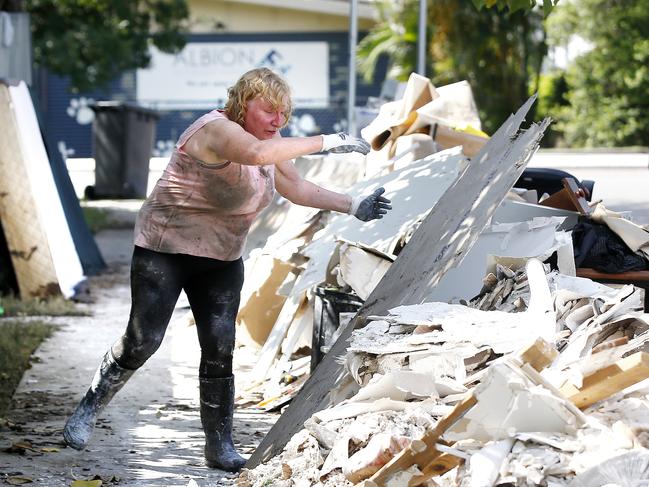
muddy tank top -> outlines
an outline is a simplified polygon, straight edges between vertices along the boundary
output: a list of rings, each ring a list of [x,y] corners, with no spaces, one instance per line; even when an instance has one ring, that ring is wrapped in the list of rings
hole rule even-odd
[[[242,255],[250,227],[254,219],[272,200],[274,193],[274,165],[256,166],[227,162],[220,164],[207,164],[186,153],[183,148],[190,137],[207,123],[227,117],[220,111],[214,110],[200,117],[180,136],[166,168],[138,214],[135,227],[135,245],[163,253],[179,253],[212,258],[227,261],[236,260]]]

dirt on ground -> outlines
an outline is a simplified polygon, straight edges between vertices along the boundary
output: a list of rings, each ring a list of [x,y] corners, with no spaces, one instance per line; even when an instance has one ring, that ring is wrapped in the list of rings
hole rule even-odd
[[[50,318],[50,322],[58,324],[60,329],[35,352],[32,368],[26,372],[13,398],[12,404],[0,429],[0,483],[15,485],[23,483],[47,486],[70,486],[74,480],[101,479],[101,486],[201,486],[233,485],[236,475],[206,468],[203,461],[204,438],[200,422],[197,373],[200,353],[195,327],[186,325],[187,308],[177,307],[161,348],[131,379],[103,412],[88,447],[81,452],[66,447],[62,440],[63,426],[87,388],[96,368],[109,347],[122,333],[127,322],[130,306],[128,267],[132,250],[132,230],[102,230],[96,238],[109,269],[101,274],[88,279],[87,296],[90,302],[79,304],[90,312],[91,316]],[[237,448],[246,457],[250,455],[279,416],[241,407],[235,412],[234,438]],[[255,354],[239,347],[235,352],[235,375],[239,388],[255,359]]]

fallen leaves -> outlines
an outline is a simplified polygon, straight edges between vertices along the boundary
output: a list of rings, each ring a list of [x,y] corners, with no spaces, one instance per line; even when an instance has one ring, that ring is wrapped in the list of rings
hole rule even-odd
[[[6,481],[9,485],[20,485],[30,483],[34,482],[32,481],[34,480],[30,477],[21,475],[16,475],[7,478]]]
[[[97,487],[101,486],[103,482],[102,481],[101,479],[97,479],[93,480],[77,480],[73,481],[70,485],[70,487]]]
[[[22,440],[24,441],[19,441],[13,442],[11,446],[1,450],[6,453],[10,453],[23,455],[27,453],[28,451],[41,454],[41,451],[37,448],[35,448],[31,442],[27,440]]]
[[[114,476],[107,477],[103,477],[99,475],[96,475],[89,479],[77,479],[73,481],[70,485],[70,487],[98,487],[103,485],[116,484],[120,482],[120,477]]]
[[[40,448],[34,445],[31,441],[27,440],[20,440],[12,443],[9,447],[2,449],[2,452],[12,454],[26,455],[29,452],[34,453],[40,455],[44,453],[56,453],[60,451],[60,449],[56,447],[44,447]]]

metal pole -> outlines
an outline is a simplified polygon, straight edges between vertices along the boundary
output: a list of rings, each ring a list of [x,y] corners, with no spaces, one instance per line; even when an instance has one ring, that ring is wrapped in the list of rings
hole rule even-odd
[[[427,0],[419,0],[419,19],[418,42],[417,72],[417,73],[423,76],[426,76],[426,50],[427,46],[426,37],[427,4],[427,3]]]
[[[358,33],[357,0],[350,0],[350,16],[349,39],[349,68],[348,91],[348,105],[347,109],[348,131],[351,135],[356,135],[356,124],[354,111],[356,94],[356,49]]]

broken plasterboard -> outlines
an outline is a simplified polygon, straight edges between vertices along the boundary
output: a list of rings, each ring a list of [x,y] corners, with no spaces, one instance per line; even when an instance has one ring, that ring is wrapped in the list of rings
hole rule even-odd
[[[550,120],[546,119],[540,125],[532,124],[526,131],[520,131],[521,125],[536,97],[531,97],[514,115],[510,116],[439,200],[415,232],[410,240],[349,326],[345,329],[294,399],[247,462],[248,468],[253,467],[280,452],[286,443],[312,413],[328,405],[329,392],[348,377],[338,360],[346,352],[347,341],[353,329],[365,325],[365,316],[384,313],[391,307],[420,302],[440,280],[447,270],[458,265],[493,215],[496,209],[521,175],[528,161],[537,149]]]
[[[386,103],[382,105],[376,118],[366,127],[361,130],[362,137],[369,142],[374,150],[379,151],[390,142],[406,132],[417,116],[416,110],[427,104],[439,96],[430,80],[416,73],[412,73],[409,78],[402,99]]]
[[[388,398],[403,401],[415,398],[435,398],[439,397],[434,378],[429,374],[405,370],[394,370],[384,375],[375,374],[367,385],[360,389],[358,393],[348,400],[351,402],[356,402],[377,400],[383,398]]]
[[[620,237],[631,250],[637,253],[642,253],[646,259],[649,259],[649,230],[638,225],[624,218],[618,213],[607,209],[601,203],[596,206],[590,217],[596,222],[605,224],[616,234]]]
[[[478,403],[472,408],[444,434],[444,438],[450,441],[458,441],[464,439],[471,439],[481,441],[499,440],[509,438],[518,433],[525,432],[574,432],[582,423],[582,417],[575,413],[574,409],[566,399],[539,384],[522,369],[510,363],[502,362],[491,365],[481,383],[474,389],[473,393]]]
[[[365,246],[348,242],[342,242],[338,249],[340,256],[338,282],[341,286],[349,285],[363,301],[366,299],[387,271],[394,260],[395,256],[371,251]]]
[[[479,293],[490,255],[502,257],[535,257],[544,260],[555,252],[567,251],[572,256],[572,242],[568,233],[555,231],[562,222],[561,218],[535,218],[531,220],[512,223],[492,225],[483,230],[475,244],[466,255],[460,265],[447,271],[445,275],[426,297],[426,301],[440,301],[445,302],[456,301],[460,299],[471,299]],[[559,269],[564,273],[574,273],[574,258],[572,269]]]
[[[276,194],[271,204],[254,220],[247,238],[245,255],[249,254],[253,249],[264,247],[271,236],[277,246],[281,245],[283,240],[288,240],[301,230],[302,226],[317,214],[321,210],[304,206],[292,204],[280,195]],[[364,156],[356,153],[342,154],[312,155],[296,158],[295,166],[300,175],[307,180],[331,190],[344,192],[358,181],[362,179],[365,168]]]
[[[438,123],[450,127],[463,129],[468,126],[478,131],[482,130],[481,123],[471,88],[467,81],[461,81],[440,87],[435,87],[439,96],[427,104],[417,110],[417,118],[406,133],[413,133],[426,126]]]
[[[570,230],[575,226],[578,221],[579,216],[577,212],[572,211],[541,206],[541,205],[507,199],[504,199],[492,217],[492,223],[499,223],[520,222],[530,220],[537,217],[563,217],[564,221],[557,230]]]
[[[615,320],[620,319],[626,320],[629,313],[631,320],[635,318],[631,313],[642,308],[642,290],[635,288],[630,284],[620,288],[614,297],[600,300],[597,305],[602,311],[589,318],[583,323],[571,334],[558,359],[553,363],[552,368],[560,369],[573,363],[590,354],[592,347],[597,344],[597,339],[611,327],[615,327]]]
[[[375,169],[387,169],[388,172],[400,169],[416,161],[424,158],[441,150],[435,143],[430,135],[421,133],[398,137],[395,142],[395,156],[379,166]],[[368,165],[372,164],[372,159],[368,154]],[[376,170],[371,173],[374,174]]]
[[[325,280],[327,264],[336,246],[336,239],[342,238],[349,241],[359,242],[383,252],[392,253],[391,244],[416,221],[426,214],[457,177],[458,167],[465,160],[458,147],[444,152],[437,153],[397,171],[370,180],[359,182],[347,191],[352,195],[369,194],[379,187],[385,187],[385,196],[391,200],[393,209],[381,219],[363,223],[351,216],[342,214],[334,216],[331,221],[302,252],[309,260],[297,281],[293,292],[302,292],[320,283]]]
[[[401,340],[414,349],[416,345],[436,343],[471,343],[476,347],[489,346],[496,354],[503,354],[512,352],[524,346],[532,338],[542,335],[547,328],[546,320],[544,314],[527,311],[519,313],[510,313],[499,311],[484,311],[457,304],[449,304],[441,302],[432,302],[419,305],[407,305],[391,309],[390,313],[397,316],[397,321],[405,317],[406,321],[422,315],[421,322],[428,321],[432,324],[441,326],[442,330],[435,330],[425,333],[407,335]],[[423,319],[424,314],[428,314],[428,318]],[[496,328],[499,333],[493,333]]]
[[[249,388],[257,384],[263,382],[266,378],[292,322],[303,301],[306,300],[306,293],[301,293],[297,294],[293,294],[285,301],[277,318],[259,354],[259,358],[253,369],[249,374]]]

